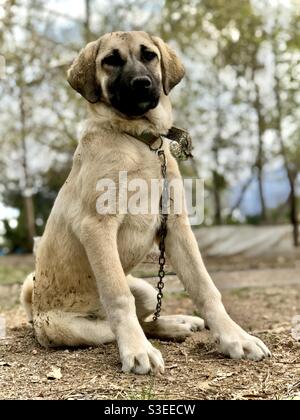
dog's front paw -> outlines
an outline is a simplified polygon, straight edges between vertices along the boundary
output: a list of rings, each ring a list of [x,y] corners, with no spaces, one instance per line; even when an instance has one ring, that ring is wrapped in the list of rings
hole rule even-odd
[[[158,374],[164,374],[164,363],[163,358],[159,350],[153,347],[149,341],[145,339],[144,343],[142,345],[138,345],[133,342],[124,346],[126,348],[120,349],[120,353],[122,365],[122,371],[125,373],[129,373],[131,372],[142,375],[151,373]]]
[[[229,328],[225,328],[222,332],[218,334],[214,334],[215,341],[216,341],[219,347],[220,352],[229,357],[237,360],[242,359],[246,359],[254,361],[260,361],[267,357],[271,357],[271,353],[265,344],[259,339],[245,332],[244,330],[234,323],[231,324]]]

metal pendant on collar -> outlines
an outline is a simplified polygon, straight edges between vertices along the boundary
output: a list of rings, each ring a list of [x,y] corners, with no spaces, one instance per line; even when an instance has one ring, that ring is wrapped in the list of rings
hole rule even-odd
[[[193,157],[192,152],[193,147],[192,144],[192,140],[190,135],[188,131],[174,127],[172,127],[169,131],[164,137],[171,140],[170,149],[173,156],[178,160],[184,161],[188,159]]]
[[[193,157],[192,152],[193,146],[191,137],[188,131],[174,127],[172,127],[167,134],[159,136],[162,142],[162,136],[171,141],[170,146],[170,151],[173,156],[176,160],[184,161],[188,159]],[[147,142],[150,138],[149,134],[143,134],[142,139]],[[162,143],[157,149],[153,149],[150,144],[149,146],[152,151],[158,151],[162,147]],[[156,143],[154,142],[158,139],[154,136],[152,136],[152,142]]]

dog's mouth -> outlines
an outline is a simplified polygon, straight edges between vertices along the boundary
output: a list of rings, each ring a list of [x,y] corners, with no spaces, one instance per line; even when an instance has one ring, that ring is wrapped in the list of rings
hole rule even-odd
[[[154,109],[158,106],[159,100],[159,98],[139,102],[135,104],[132,104],[131,109],[129,109],[126,113],[127,116],[132,117],[140,117],[146,114],[152,109]]]
[[[111,104],[116,110],[127,117],[132,118],[137,118],[142,117],[146,114],[151,110],[156,108],[159,103],[159,96],[155,97],[147,98],[139,99],[133,98],[128,97],[126,101],[120,101],[112,99]]]

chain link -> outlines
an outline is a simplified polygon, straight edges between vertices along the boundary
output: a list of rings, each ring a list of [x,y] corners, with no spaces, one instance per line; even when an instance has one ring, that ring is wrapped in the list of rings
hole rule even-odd
[[[161,314],[162,304],[162,300],[164,296],[163,291],[165,285],[164,280],[166,274],[165,269],[166,262],[165,249],[165,241],[168,231],[167,223],[168,223],[169,192],[167,176],[167,161],[164,150],[163,151],[162,145],[156,151],[161,162],[161,171],[163,179],[163,188],[162,195],[160,199],[160,211],[161,223],[160,228],[158,232],[159,238],[159,248],[160,252],[159,261],[159,270],[158,274],[159,280],[157,286],[158,293],[157,296],[157,303],[156,310],[153,317],[153,321],[155,321],[159,318]]]

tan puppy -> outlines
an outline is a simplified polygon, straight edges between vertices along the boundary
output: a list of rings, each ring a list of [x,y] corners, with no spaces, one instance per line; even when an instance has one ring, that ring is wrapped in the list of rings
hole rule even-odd
[[[108,34],[86,46],[81,52],[68,73],[69,83],[88,101],[90,114],[74,157],[74,164],[69,177],[59,193],[38,250],[33,298],[33,320],[37,340],[44,346],[97,346],[117,339],[123,370],[141,374],[164,371],[164,363],[160,352],[147,340],[146,335],[164,338],[185,338],[193,331],[204,328],[204,321],[197,317],[179,316],[162,317],[156,322],[148,319],[156,307],[156,291],[144,281],[132,277],[130,273],[149,251],[156,239],[161,217],[156,214],[137,215],[123,214],[117,206],[115,214],[99,214],[96,205],[99,195],[97,184],[101,179],[108,178],[119,188],[119,173],[127,170],[128,180],[139,178],[149,182],[162,178],[158,156],[134,136],[145,132],[157,135],[167,133],[173,124],[169,92],[184,77],[184,69],[176,54],[161,40],[142,32]],[[181,280],[203,317],[222,353],[236,359],[245,358],[258,361],[271,354],[260,340],[248,334],[232,321],[223,306],[220,295],[205,268],[195,239],[188,222],[187,211],[180,215],[170,215],[166,245],[168,257]],[[181,179],[177,164],[170,153],[167,140],[163,146],[168,160],[168,179]],[[23,300],[30,304],[33,278],[29,278],[24,287]]]

